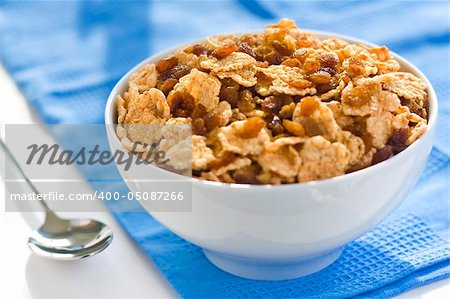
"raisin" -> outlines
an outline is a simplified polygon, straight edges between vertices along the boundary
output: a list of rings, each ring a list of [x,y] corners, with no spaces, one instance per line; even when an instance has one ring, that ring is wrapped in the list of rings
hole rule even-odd
[[[169,78],[178,79],[179,79],[190,72],[187,66],[183,65],[177,65],[169,69],[162,73],[161,74],[161,79],[165,80]]]
[[[193,97],[190,95],[186,95],[183,99],[181,103],[181,109],[189,111],[193,111],[195,105],[195,101]]]
[[[175,91],[170,102],[169,101],[170,110],[171,108],[171,113],[173,113],[177,110],[178,110],[181,105],[182,99],[182,97],[180,93]]]
[[[300,124],[296,122],[285,119],[282,121],[284,128],[291,134],[295,136],[299,136],[301,137],[305,136],[305,128]]]
[[[320,61],[319,60],[311,59],[307,59],[303,64],[302,66],[303,70],[307,73],[312,73],[318,71],[321,67]]]
[[[195,118],[200,118],[204,117],[207,113],[207,110],[205,106],[201,104],[199,104],[195,106],[192,113],[192,117]]]
[[[244,120],[246,119],[246,116],[242,113],[237,110],[239,109],[233,109],[231,117],[229,121],[232,122]]]
[[[259,180],[257,178],[255,173],[251,169],[243,168],[244,169],[240,169],[236,170],[233,174],[233,177],[234,181],[238,184],[260,184]]]
[[[268,123],[267,127],[276,135],[280,134],[284,132],[284,128],[280,119],[278,116],[273,116],[272,120]]]
[[[201,176],[202,171],[200,170],[198,170],[192,169],[192,176],[198,178],[202,177]]]
[[[170,69],[166,71],[162,73],[161,72],[160,79],[162,80],[166,80],[170,78],[171,78],[170,71],[172,70]]]
[[[283,59],[282,65],[285,65],[291,67],[299,67],[301,66],[301,62],[296,58],[288,58],[284,60]]]
[[[409,136],[408,131],[408,129],[404,128],[402,128],[395,131],[394,132],[389,138],[387,142],[387,144],[393,147],[393,150],[395,154],[399,153],[407,147],[406,143]]]
[[[310,81],[304,79],[300,79],[298,80],[294,80],[288,83],[292,86],[299,89],[303,89],[311,86],[312,85]]]
[[[316,86],[317,94],[323,94],[328,92],[329,91],[333,90],[335,88],[330,84],[320,84]]]
[[[210,113],[203,117],[205,124],[206,130],[209,132],[219,126],[221,120],[219,115],[215,113]]]
[[[250,47],[248,43],[244,42],[240,41],[242,42],[238,42],[237,47],[238,47],[238,51],[249,55],[253,57],[255,57],[256,56],[254,50]]]
[[[389,145],[386,145],[386,146],[379,150],[373,155],[372,160],[372,165],[374,165],[386,160],[392,157],[394,153],[393,152],[393,147]]]
[[[282,100],[283,105],[288,105],[294,102],[294,100],[292,96],[288,95],[281,95],[279,96],[283,99]]]
[[[363,134],[359,137],[363,140],[365,147],[365,153],[367,153],[372,149],[373,145],[373,138],[371,134],[366,133],[364,134]]]
[[[261,103],[261,106],[263,111],[269,114],[277,114],[281,109],[283,105],[283,98],[280,96],[268,96],[270,97],[266,97]]]
[[[350,168],[350,169],[346,171],[346,173],[350,173],[358,171],[366,168],[371,165],[363,164],[357,164],[351,167]]]
[[[351,77],[356,77],[364,74],[365,73],[365,69],[364,65],[360,59],[355,57],[350,57],[349,62],[348,73],[350,76]]]
[[[319,84],[325,84],[330,82],[331,77],[329,73],[324,71],[322,71],[318,70],[320,71],[308,75],[308,79],[314,83]]]
[[[238,103],[239,97],[239,84],[233,80],[231,79],[226,79],[222,81],[221,89],[219,95],[220,100],[225,101],[226,101],[230,104],[232,108],[236,108]]]
[[[316,86],[317,93],[320,94],[325,93],[338,87],[340,79],[336,76],[333,76],[330,72],[326,72],[328,73],[332,76],[331,77],[329,82],[324,84],[320,84]],[[322,67],[320,71],[324,71]]]
[[[185,110],[181,109],[177,109],[172,113],[174,117],[180,117],[185,118],[189,117],[189,112]]]
[[[306,135],[311,137],[313,136],[322,135],[323,133],[319,126],[315,121],[310,118],[305,118],[301,120],[301,124],[303,127]]]
[[[202,67],[201,65],[203,61],[206,61],[210,59],[211,58],[205,55],[201,55],[198,59],[196,64],[196,68],[200,71],[204,72],[209,74],[211,71],[210,69]]]
[[[329,54],[327,54],[320,56],[319,59],[321,66],[332,67],[333,67],[338,63],[338,59],[333,55]]]
[[[428,118],[429,105],[430,103],[428,99],[424,99],[423,104],[422,114],[420,114],[418,115],[425,119],[429,119]]]
[[[204,120],[201,118],[197,118],[192,121],[192,130],[194,134],[199,135],[203,135],[205,134],[207,130],[206,129]]]
[[[272,42],[272,45],[277,52],[282,56],[288,56],[292,55],[293,52],[291,48],[290,50],[285,44],[280,42],[276,40]]]
[[[156,64],[156,70],[160,73],[162,73],[174,67],[178,64],[178,59],[175,57],[170,57],[170,58],[159,60]]]
[[[284,39],[288,33],[288,31],[286,28],[282,28],[278,27],[279,30],[274,31],[266,35],[266,41],[270,43],[276,40],[281,41],[279,40],[284,40]]]
[[[256,51],[255,52],[255,58],[258,62],[262,63],[266,63],[269,64],[264,58],[264,57],[266,54]]]
[[[179,79],[182,77],[188,74],[189,72],[189,70],[187,66],[183,65],[178,65],[173,68],[172,67],[171,76],[173,78]]]
[[[298,103],[302,100],[302,96],[296,95],[292,97],[294,98],[293,99],[294,103]]]
[[[166,96],[168,95],[170,91],[171,91],[178,81],[178,80],[173,78],[169,78],[163,82],[159,88]]]
[[[255,105],[253,102],[253,96],[251,91],[247,89],[243,90],[244,91],[239,92],[239,99],[237,105],[237,106],[241,112],[250,112],[254,110],[255,109]]]
[[[367,132],[367,126],[366,117],[355,117],[354,119],[354,123],[351,125],[344,128],[342,129],[350,131],[353,134],[359,137],[363,140],[365,147],[365,153],[367,153],[372,150],[373,144],[373,138],[371,134]]]
[[[210,165],[212,169],[218,169],[231,163],[235,158],[235,154],[231,152],[223,152],[218,158],[210,162]]]
[[[239,135],[243,138],[253,138],[257,137],[259,133],[263,128],[265,124],[264,120],[263,120],[259,117],[252,117],[248,119],[247,119],[244,124],[239,133]]]
[[[405,106],[409,108],[410,112],[414,113],[426,119],[427,118],[427,114],[426,109],[421,106],[418,102],[414,100],[401,98],[401,102],[403,106]]]
[[[272,53],[271,53],[263,55],[263,60],[268,62],[270,66],[271,65],[277,65],[281,64],[282,60],[282,58],[278,53],[274,52]]]
[[[226,57],[230,54],[239,50],[236,44],[234,43],[230,43],[214,50],[211,54],[213,56],[217,58],[218,59],[222,59]]]
[[[301,113],[302,116],[310,116],[315,111],[319,108],[319,104],[314,98],[310,97],[304,97],[300,103]]]
[[[249,35],[244,35],[240,38],[240,42],[238,43],[245,43],[251,47],[254,47],[256,43],[255,42],[255,38],[253,36]]]
[[[308,49],[304,48],[301,48],[297,50],[292,54],[292,57],[298,59],[301,63],[305,62],[306,58],[308,55]]]
[[[203,55],[208,55],[212,52],[205,47],[201,45],[198,44],[193,46],[192,53],[198,56]]]
[[[189,117],[192,112],[194,108],[195,104],[194,98],[190,95],[189,94],[183,95],[179,94],[181,93],[176,93],[170,103],[171,113],[178,117]]]
[[[295,103],[293,102],[287,105],[284,105],[279,112],[280,117],[285,119],[290,118],[293,116],[293,112],[295,108]]]
[[[329,74],[331,75],[329,76],[333,76],[338,73],[338,72],[337,68],[333,66],[334,67],[327,66],[323,66],[318,70],[321,71],[325,72]]]

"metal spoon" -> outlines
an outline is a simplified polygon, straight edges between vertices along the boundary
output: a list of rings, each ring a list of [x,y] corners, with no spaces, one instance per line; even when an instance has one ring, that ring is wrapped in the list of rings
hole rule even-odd
[[[111,243],[113,235],[112,230],[102,222],[90,219],[75,219],[71,220],[58,217],[43,200],[38,200],[45,211],[46,215],[44,224],[38,229],[34,231],[28,240],[28,245],[32,252],[43,257],[59,260],[73,260],[80,259],[94,255],[104,250]],[[0,139],[1,146],[9,158],[35,194],[39,194],[38,190],[26,175],[2,139]]]

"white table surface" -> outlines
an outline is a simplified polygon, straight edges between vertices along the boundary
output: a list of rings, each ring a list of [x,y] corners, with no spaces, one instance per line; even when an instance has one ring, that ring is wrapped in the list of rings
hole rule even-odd
[[[125,233],[104,206],[99,203],[98,211],[105,212],[87,213],[59,213],[63,216],[70,217],[80,216],[96,218],[111,226],[114,232],[114,238],[110,247],[100,254],[90,258],[78,261],[64,262],[48,260],[32,255],[26,245],[26,241],[32,228],[38,226],[43,214],[37,213],[24,213],[12,212],[8,213],[4,212],[5,188],[3,180],[0,181],[0,197],[2,201],[2,209],[0,213],[0,247],[1,263],[0,298],[145,298],[172,298],[177,296],[150,260],[133,242]],[[5,70],[0,66],[0,124],[19,123],[34,123],[39,121]],[[397,298],[418,298],[431,299],[450,298],[450,278],[418,288],[403,294]],[[79,188],[89,191],[89,185],[85,183]]]

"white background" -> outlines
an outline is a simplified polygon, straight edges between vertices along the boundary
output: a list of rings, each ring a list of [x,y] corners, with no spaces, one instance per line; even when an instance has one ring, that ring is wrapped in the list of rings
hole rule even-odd
[[[48,260],[32,255],[26,245],[26,241],[33,227],[37,227],[42,221],[42,213],[5,213],[3,206],[5,193],[3,180],[0,184],[0,196],[2,200],[2,205],[0,213],[0,247],[1,263],[0,298],[145,298],[171,298],[177,296],[150,260],[133,242],[125,233],[103,206],[99,203],[98,211],[105,211],[94,213],[59,213],[65,217],[89,217],[101,220],[112,228],[114,232],[114,238],[112,244],[103,252],[96,256],[78,261],[64,262]],[[39,121],[4,69],[0,67],[0,120],[2,125],[8,123],[31,123]],[[450,279],[415,289],[400,296],[397,298],[418,298],[431,299],[450,298]],[[80,192],[90,192],[88,183],[80,187]]]

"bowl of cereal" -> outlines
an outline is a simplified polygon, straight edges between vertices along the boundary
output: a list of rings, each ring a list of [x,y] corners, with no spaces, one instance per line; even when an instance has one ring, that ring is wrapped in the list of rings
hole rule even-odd
[[[268,280],[290,279],[314,273],[333,263],[339,256],[343,247],[375,226],[397,206],[418,180],[432,147],[432,138],[437,118],[437,98],[433,88],[424,74],[404,58],[390,52],[387,48],[356,39],[326,32],[300,30],[291,20],[283,19],[277,24],[268,26],[260,33],[222,35],[184,45],[152,56],[136,66],[117,83],[108,100],[105,114],[109,141],[112,149],[137,150],[129,144],[138,144],[140,152],[145,152],[141,145],[159,134],[160,130],[137,130],[135,126],[179,124],[188,126],[189,138],[165,143],[169,157],[181,156],[184,163],[173,163],[170,168],[147,165],[147,172],[163,180],[176,180],[187,175],[192,191],[192,206],[189,212],[155,212],[147,201],[141,202],[151,215],[170,230],[186,240],[201,247],[209,260],[222,270],[246,278]],[[158,181],[141,184],[133,179],[142,175],[117,165],[131,191],[158,190]]]

